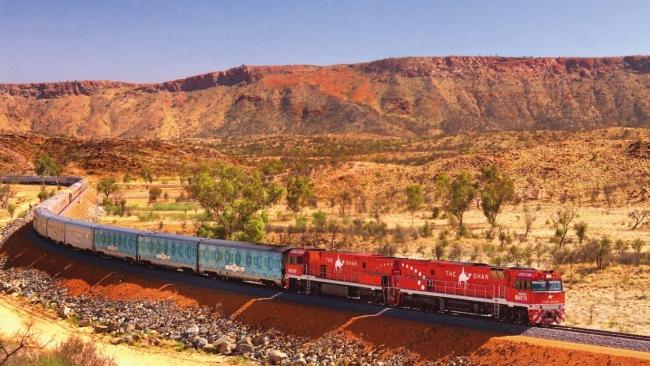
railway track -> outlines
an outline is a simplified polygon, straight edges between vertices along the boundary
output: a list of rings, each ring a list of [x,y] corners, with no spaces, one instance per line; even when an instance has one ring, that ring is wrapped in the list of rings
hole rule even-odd
[[[601,336],[614,338],[634,340],[650,343],[650,336],[635,334],[610,331],[595,329],[584,328],[568,326],[558,325],[536,325],[535,327],[539,328],[543,328],[556,330],[566,332]]]

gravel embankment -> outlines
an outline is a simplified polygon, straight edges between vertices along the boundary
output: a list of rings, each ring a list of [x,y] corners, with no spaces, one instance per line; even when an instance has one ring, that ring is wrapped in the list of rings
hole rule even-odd
[[[5,268],[5,259],[0,259],[0,293],[11,296],[27,298],[30,303],[56,310],[60,318],[69,319],[83,327],[93,327],[94,331],[111,335],[114,343],[136,344],[140,342],[158,346],[166,339],[186,346],[226,355],[241,355],[261,363],[289,365],[330,365],[335,364],[358,365],[403,365],[414,364],[419,360],[406,352],[387,353],[385,349],[374,347],[340,333],[331,333],[314,340],[284,335],[278,331],[256,329],[224,317],[211,308],[181,308],[170,302],[155,302],[144,300],[120,301],[86,295],[70,296],[65,288],[58,286],[55,279],[37,269]],[[452,362],[456,365],[469,364],[463,359],[455,359],[444,363]]]

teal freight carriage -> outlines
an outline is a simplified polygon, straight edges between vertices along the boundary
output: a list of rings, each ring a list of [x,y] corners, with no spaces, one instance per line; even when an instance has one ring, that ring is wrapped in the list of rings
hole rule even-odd
[[[95,250],[106,255],[135,260],[137,259],[137,254],[138,238],[142,231],[132,229],[107,226],[99,226],[95,228],[94,235],[94,242]]]
[[[290,248],[286,247],[255,244],[222,240],[211,239],[199,242],[198,255],[198,269],[199,273],[213,274],[225,277],[260,282],[269,282],[282,286],[284,255]]]
[[[142,233],[138,238],[138,259],[143,262],[169,267],[197,271],[197,255],[198,243],[203,239],[195,237],[160,233]]]

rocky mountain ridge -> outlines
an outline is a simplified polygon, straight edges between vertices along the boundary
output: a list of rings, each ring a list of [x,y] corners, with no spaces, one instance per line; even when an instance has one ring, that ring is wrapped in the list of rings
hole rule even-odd
[[[155,84],[137,84],[107,81],[81,81],[27,84],[0,84],[0,132],[27,132],[88,138],[134,137],[172,139],[180,137],[212,137],[278,134],[365,133],[405,137],[472,131],[562,129],[589,129],[617,126],[646,127],[650,121],[650,56],[590,58],[541,58],[463,57],[452,56],[393,58],[359,64],[322,66],[295,65],[283,66],[246,66]]]

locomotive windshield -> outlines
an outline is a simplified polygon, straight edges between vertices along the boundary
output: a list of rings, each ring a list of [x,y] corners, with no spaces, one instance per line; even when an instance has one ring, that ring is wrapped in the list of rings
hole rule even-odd
[[[548,281],[549,286],[548,291],[561,291],[563,290],[562,283],[561,281],[557,280],[555,281]]]
[[[551,281],[532,281],[532,290],[536,292],[546,292],[546,291],[550,292],[563,291],[562,282],[558,280],[553,280]]]
[[[546,281],[532,281],[532,290],[535,291],[546,291],[547,289],[547,285]]]

